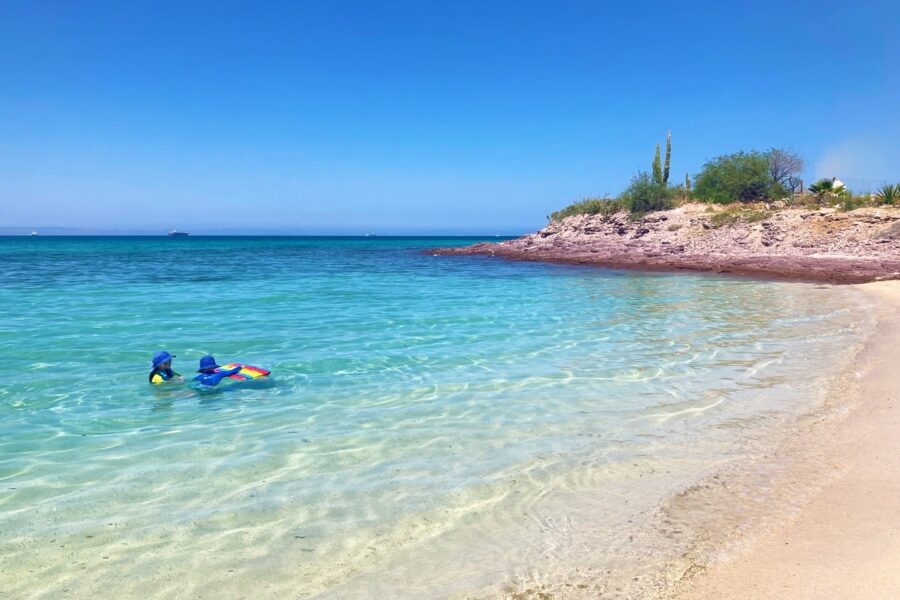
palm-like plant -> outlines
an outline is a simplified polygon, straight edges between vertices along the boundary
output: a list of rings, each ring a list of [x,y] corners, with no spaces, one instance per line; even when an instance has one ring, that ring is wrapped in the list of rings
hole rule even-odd
[[[830,195],[839,196],[845,195],[847,191],[843,183],[839,180],[835,178],[823,178],[808,187],[810,192],[818,196]]]
[[[881,204],[886,204],[890,205],[897,204],[900,199],[900,184],[895,185],[889,184],[885,184],[879,188],[875,195],[875,199]]]

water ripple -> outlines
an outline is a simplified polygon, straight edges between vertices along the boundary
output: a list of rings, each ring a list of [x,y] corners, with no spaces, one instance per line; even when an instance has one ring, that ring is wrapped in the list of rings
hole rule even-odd
[[[624,565],[653,556],[653,545],[628,542],[655,501],[720,458],[734,455],[736,439],[812,404],[828,373],[867,331],[858,298],[848,289],[694,276],[622,275],[591,269],[473,259],[439,259],[419,253],[424,247],[460,241],[273,239],[51,239],[0,240],[0,531],[0,588],[15,597],[88,596],[116,589],[118,597],[372,597],[443,597],[502,582],[574,576],[574,565]],[[271,367],[274,378],[248,385],[225,385],[203,395],[188,385],[152,387],[146,383],[148,357],[162,347],[176,354],[175,368],[189,376],[202,353]],[[209,273],[209,255],[217,265],[253,265]]]

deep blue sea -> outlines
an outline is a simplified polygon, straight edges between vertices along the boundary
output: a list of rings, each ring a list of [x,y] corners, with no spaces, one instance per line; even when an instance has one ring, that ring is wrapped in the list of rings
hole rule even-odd
[[[865,306],[852,288],[684,274],[660,275],[474,257],[432,256],[428,248],[473,243],[475,238],[6,237],[0,248],[0,597],[233,598],[442,598],[497,594],[528,581],[575,581],[579,567],[601,569],[616,548],[616,568],[635,568],[666,549],[640,532],[640,516],[722,460],[740,455],[746,441],[817,405],[832,373],[870,331]],[[147,380],[151,356],[162,348],[177,356],[172,367],[190,380],[203,354],[269,368],[272,377],[245,383],[228,381],[208,392],[185,382],[152,387]]]

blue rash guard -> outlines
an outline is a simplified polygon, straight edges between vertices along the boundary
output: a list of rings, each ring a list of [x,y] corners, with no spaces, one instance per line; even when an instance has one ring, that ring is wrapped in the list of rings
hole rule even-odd
[[[223,379],[240,371],[242,367],[239,366],[230,370],[223,370],[212,372],[203,372],[197,375],[194,380],[205,386],[215,386]]]

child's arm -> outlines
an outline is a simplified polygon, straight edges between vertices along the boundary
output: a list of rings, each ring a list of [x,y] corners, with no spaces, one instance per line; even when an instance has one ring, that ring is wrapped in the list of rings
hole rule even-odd
[[[242,367],[239,366],[233,369],[225,371],[218,371],[213,373],[200,375],[196,379],[200,381],[203,385],[210,386],[215,386],[223,379],[240,371]]]
[[[226,371],[222,371],[220,372],[223,376],[223,378],[226,377],[239,373],[243,367],[241,366],[243,365],[238,365],[238,366],[232,369]]]

